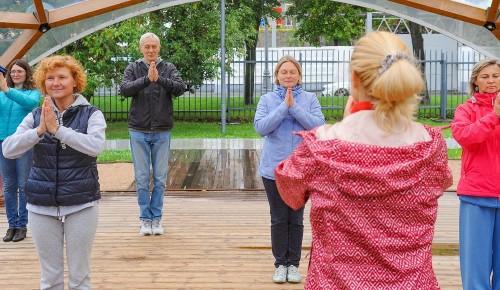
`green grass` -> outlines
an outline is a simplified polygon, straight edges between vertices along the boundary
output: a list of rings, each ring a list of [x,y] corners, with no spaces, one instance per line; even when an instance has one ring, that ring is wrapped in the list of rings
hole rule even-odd
[[[201,121],[217,121],[221,119],[221,112],[222,104],[220,96],[216,95],[208,95],[206,96],[194,95],[175,98],[173,103],[174,107],[174,116],[176,120]],[[116,121],[121,121],[126,120],[131,98],[123,98],[120,96],[105,96],[99,97],[95,96],[91,98],[90,102],[100,108],[107,120]],[[227,116],[229,120],[235,120],[243,122],[251,122],[254,116],[256,107],[260,97],[254,97],[253,104],[245,105],[243,96],[231,96],[225,103],[225,107],[228,111]],[[342,116],[347,97],[329,96],[319,96],[318,99],[323,108],[323,112],[327,120],[333,120],[340,119]],[[429,104],[423,105],[421,104],[419,110],[419,116],[424,118],[438,118],[441,116],[440,107],[441,99],[439,95],[431,95]],[[447,94],[446,105],[447,109],[446,114],[446,118],[452,118],[453,109],[465,101],[467,97],[463,95]]]
[[[261,136],[256,133],[253,127],[253,122],[231,123],[226,123],[226,131],[223,135],[220,122],[198,122],[176,121],[172,130],[172,139],[189,138],[260,138]],[[123,139],[128,139],[129,137],[127,123],[122,121],[120,122],[108,122],[108,126],[106,132],[106,140]],[[448,126],[451,121],[437,121],[429,119],[418,119],[419,122],[432,126]],[[448,128],[443,130],[444,138],[451,138],[451,130]],[[326,122],[332,124],[338,121],[335,120],[329,120]]]
[[[249,122],[236,124],[226,124],[226,131],[224,135],[222,132],[222,128],[221,124],[215,122],[213,123],[204,123],[184,122],[176,121],[171,132],[173,139],[190,138],[248,138],[260,138],[253,128],[253,123]],[[108,122],[108,126],[106,132],[106,140],[123,139],[129,139],[128,127],[126,122]]]
[[[105,150],[100,154],[98,155],[97,160],[98,163],[108,163],[127,162],[132,162],[132,158],[131,151],[129,150]]]

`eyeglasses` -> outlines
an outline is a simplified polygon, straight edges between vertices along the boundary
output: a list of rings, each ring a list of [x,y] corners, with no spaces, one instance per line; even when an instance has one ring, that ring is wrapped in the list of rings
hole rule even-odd
[[[25,74],[27,72],[20,70],[13,70],[8,72],[10,73],[8,74],[12,75],[16,74],[21,75]]]

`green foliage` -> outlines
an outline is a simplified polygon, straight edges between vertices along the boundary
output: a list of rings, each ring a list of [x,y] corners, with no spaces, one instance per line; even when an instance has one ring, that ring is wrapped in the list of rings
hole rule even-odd
[[[87,71],[88,77],[88,86],[84,94],[88,98],[93,95],[94,90],[98,87],[109,87],[120,84],[123,72],[128,63],[142,57],[139,47],[139,37],[146,32],[153,32],[160,37],[161,45],[160,57],[175,64],[185,82],[189,84],[199,85],[205,80],[219,79],[221,30],[219,0],[204,0],[163,9],[129,19],[96,32],[73,43],[61,50],[58,54],[70,54],[80,61]],[[226,12],[226,59],[228,64],[245,53],[245,46],[248,41],[256,41],[257,32],[253,21],[240,21],[244,19],[260,18],[253,9],[258,6],[260,11],[269,11],[261,8],[263,1],[248,0],[229,2]],[[278,1],[264,1],[265,5],[276,4]],[[229,65],[226,70],[231,73]]]
[[[119,84],[124,70],[130,59],[136,59],[141,55],[137,47],[130,44],[139,42],[140,35],[146,31],[139,18],[132,18],[121,23],[110,26],[85,37],[63,48],[58,54],[69,54],[76,58],[83,66],[87,72],[88,81],[87,88],[82,94],[88,98],[93,95],[94,90],[98,87],[111,87],[112,83]]]
[[[322,38],[328,42],[333,42],[336,44],[347,44],[352,45],[352,40],[357,38],[364,33],[364,19],[357,15],[367,10],[366,9],[355,6],[334,1],[312,0],[290,0],[293,5],[287,12],[287,15],[295,18],[300,25],[294,36],[309,43],[316,46],[320,46],[320,42]]]
[[[199,85],[205,80],[212,80],[220,77],[218,70],[220,66],[220,50],[221,34],[219,0],[206,0],[177,6],[162,10],[156,11],[144,16],[152,31],[159,35],[162,40],[162,48],[161,53],[162,57],[175,64],[186,83]],[[236,56],[242,56],[244,52],[244,46],[246,39],[251,37],[252,31],[241,19],[251,12],[246,6],[230,9],[226,14],[226,59],[228,63],[233,61]],[[226,68],[230,73],[229,64]]]

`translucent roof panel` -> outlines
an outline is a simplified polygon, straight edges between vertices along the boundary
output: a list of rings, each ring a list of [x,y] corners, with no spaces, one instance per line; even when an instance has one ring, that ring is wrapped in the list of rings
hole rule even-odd
[[[407,19],[436,31],[460,42],[490,57],[500,58],[500,46],[499,35],[500,24],[495,12],[495,21],[498,27],[492,32],[482,26],[487,20],[478,18],[482,17],[485,18],[487,14],[484,7],[488,7],[492,4],[492,0],[458,0],[454,1],[448,0],[396,0],[392,1],[382,0],[341,0],[337,2],[342,2],[373,9]],[[472,23],[459,20],[458,18],[469,19]],[[410,7],[413,6],[433,11],[432,12]],[[436,13],[448,14],[452,17],[443,16]],[[453,11],[445,11],[445,8]],[[475,20],[473,16],[479,17]],[[498,11],[498,2],[496,7]]]
[[[5,65],[15,58],[23,57],[33,64],[42,58],[56,51],[64,46],[100,29],[135,16],[172,6],[198,1],[196,0],[41,0],[12,0],[8,1],[0,1],[0,65]],[[500,57],[500,21],[497,16],[499,1],[487,0],[339,0],[342,2],[370,8],[413,21],[452,38],[491,57]],[[492,4],[497,7],[489,8]]]
[[[142,14],[172,6],[197,1],[196,0],[67,0],[23,0],[16,1],[0,1],[0,40],[0,65],[4,65],[14,58],[23,57],[31,63],[35,63],[44,57],[58,50],[68,44],[85,36],[110,25]],[[42,5],[45,10],[45,23],[51,28],[42,33],[43,16],[39,18],[36,7]],[[22,30],[4,27],[21,27],[29,29]],[[16,45],[20,48],[8,50],[10,46]],[[20,55],[19,50],[26,47],[26,51]]]
[[[478,7],[484,9],[486,9],[491,6],[492,0],[452,0],[455,2],[461,3],[475,7]]]

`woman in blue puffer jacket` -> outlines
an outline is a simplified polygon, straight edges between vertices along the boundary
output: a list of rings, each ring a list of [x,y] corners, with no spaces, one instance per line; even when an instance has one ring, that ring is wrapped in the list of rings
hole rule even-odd
[[[31,68],[27,62],[23,60],[15,60],[9,65],[6,75],[0,74],[0,153],[0,171],[4,186],[6,213],[9,227],[6,234],[3,239],[4,242],[12,241],[17,242],[23,240],[26,236],[27,231],[28,215],[26,208],[25,184],[31,167],[33,158],[31,149],[20,157],[15,159],[8,159],[4,157],[1,147],[1,145],[6,138],[14,133],[21,122],[31,111],[39,105],[40,99],[40,95],[39,91],[35,89]]]

